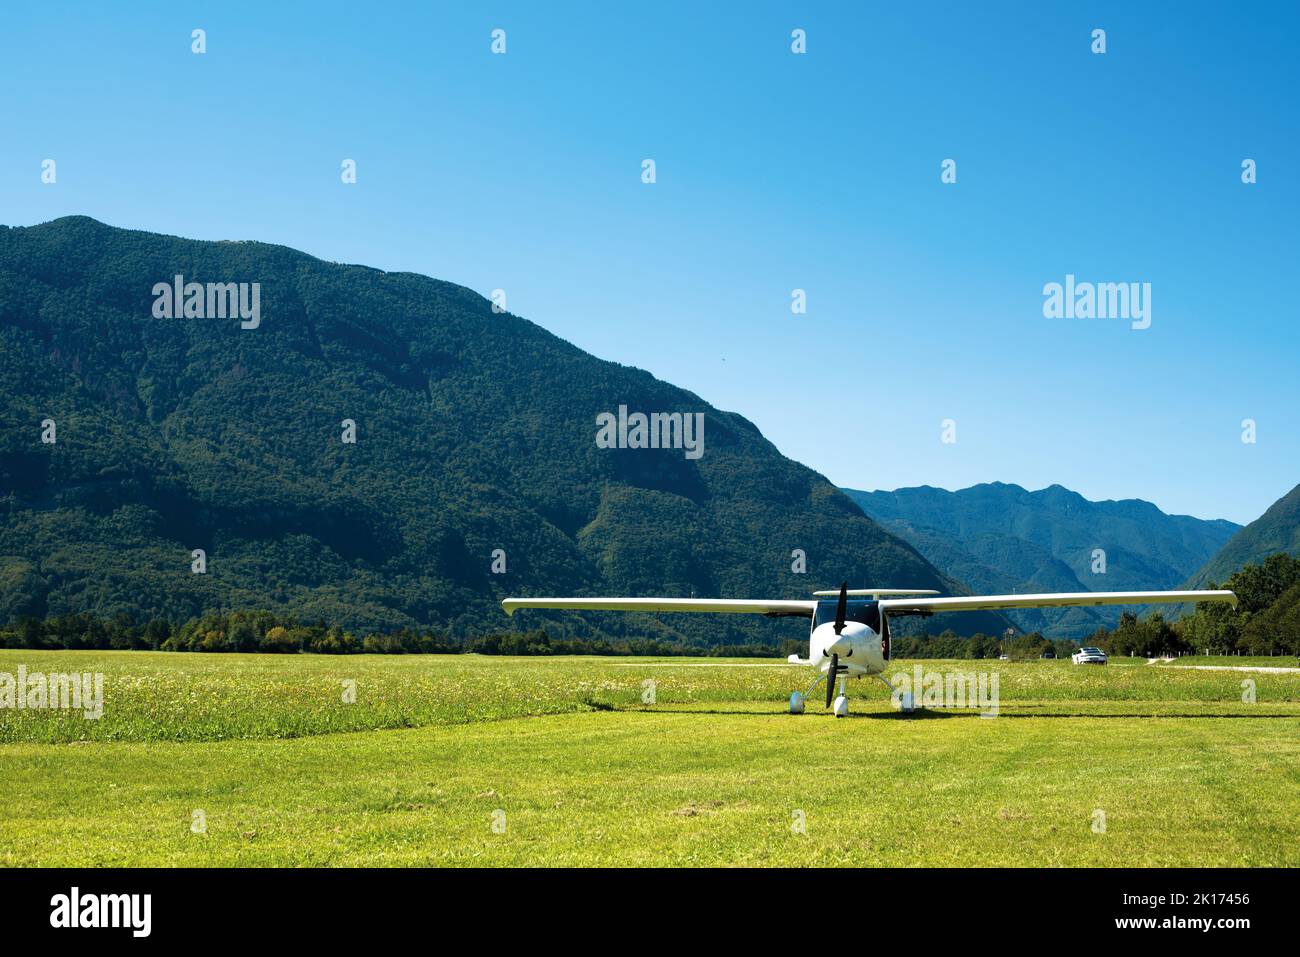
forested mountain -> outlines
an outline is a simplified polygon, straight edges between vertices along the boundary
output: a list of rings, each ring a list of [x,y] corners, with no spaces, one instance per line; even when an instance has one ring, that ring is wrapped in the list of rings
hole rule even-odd
[[[1300,484],[1276,502],[1258,519],[1241,529],[1207,562],[1188,579],[1189,587],[1200,587],[1209,582],[1221,583],[1248,563],[1259,564],[1270,555],[1283,552],[1300,557]]]
[[[1171,588],[1182,582],[1241,527],[1231,522],[1165,514],[1149,502],[1134,500],[1094,502],[1058,485],[1032,492],[1014,484],[988,483],[953,492],[928,486],[885,492],[845,491],[867,514],[910,543],[940,569],[978,592],[1114,591]],[[1054,636],[1080,636],[1101,625],[1114,626],[1123,608],[1028,609],[1008,614],[1020,627]],[[1104,551],[1105,573],[1094,572],[1095,551]]]
[[[522,318],[500,313],[472,290],[422,276],[326,262],[287,248],[253,242],[202,242],[113,228],[81,216],[27,228],[0,227],[0,619],[80,612],[178,620],[216,609],[266,609],[372,629],[435,626],[455,636],[545,624],[555,635],[638,635],[707,644],[771,641],[804,634],[805,625],[739,616],[504,616],[496,602],[508,594],[599,594],[797,597],[849,581],[962,591],[907,544],[882,530],[826,479],[781,455],[750,422],[635,368],[596,359]],[[704,414],[704,455],[691,459],[680,449],[597,448],[597,417],[622,405],[634,411]],[[160,291],[178,275],[187,283],[259,283],[259,322],[228,318],[159,318]],[[996,615],[973,614],[931,625],[997,633],[1007,622]],[[806,575],[791,571],[794,549],[806,553]],[[206,551],[206,573],[193,573],[193,549]],[[495,549],[504,551],[505,573],[491,571]],[[344,443],[345,419],[355,423],[355,443]]]

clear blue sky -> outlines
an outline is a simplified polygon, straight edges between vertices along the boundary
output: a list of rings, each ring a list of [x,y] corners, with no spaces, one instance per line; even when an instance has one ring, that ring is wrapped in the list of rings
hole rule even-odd
[[[324,258],[429,274],[483,291],[506,289],[509,308],[599,356],[645,368],[755,422],[782,451],[841,484],[869,489],[1003,480],[1035,488],[1058,482],[1093,498],[1147,498],[1166,510],[1248,522],[1299,481],[1296,284],[1298,248],[1296,8],[1186,4],[501,4],[478,10],[454,4],[8,4],[0,16],[0,222],[19,226],[82,213],[115,225],[204,238],[251,238],[290,245]],[[1069,272],[1083,280],[1151,282],[1153,324],[1143,332],[1117,321],[1044,319],[1041,288]],[[808,315],[790,314],[793,288],[807,289]],[[358,185],[340,183],[342,159],[358,161]],[[42,159],[58,161],[58,184],[40,184]],[[507,55],[490,54],[490,31],[507,30]],[[1241,185],[1242,159],[1258,161],[1259,183]],[[790,53],[790,30],[807,30],[808,53]],[[208,53],[189,52],[193,28],[207,29]],[[940,184],[940,162],[957,160],[958,183]],[[1242,444],[1240,421],[1258,421],[1258,444]],[[1092,28],[1107,30],[1107,53],[1090,53]],[[656,159],[658,183],[641,184],[642,159]],[[942,419],[957,420],[957,444],[940,442]]]

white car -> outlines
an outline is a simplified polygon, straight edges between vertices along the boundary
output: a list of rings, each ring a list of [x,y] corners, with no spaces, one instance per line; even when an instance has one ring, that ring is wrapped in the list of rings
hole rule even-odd
[[[1096,647],[1082,647],[1071,656],[1074,664],[1098,664],[1105,665],[1107,662],[1107,655]]]

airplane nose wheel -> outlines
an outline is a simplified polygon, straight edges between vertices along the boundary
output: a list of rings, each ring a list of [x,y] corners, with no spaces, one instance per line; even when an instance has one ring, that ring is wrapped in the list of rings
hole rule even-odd
[[[839,680],[838,694],[833,703],[833,713],[836,718],[848,717],[848,700],[845,692],[847,679],[841,676]]]

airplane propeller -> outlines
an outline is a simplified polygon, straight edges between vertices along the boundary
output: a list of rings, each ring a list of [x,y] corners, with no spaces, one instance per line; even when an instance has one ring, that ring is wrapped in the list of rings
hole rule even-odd
[[[828,709],[832,703],[834,692],[835,682],[838,675],[838,654],[832,654],[831,664],[827,674],[826,685],[826,700],[825,705]]]
[[[835,634],[839,636],[842,632],[846,624],[847,612],[847,581],[841,584],[835,621],[833,626]],[[838,654],[834,652],[831,656],[831,663],[827,673],[826,684],[826,698],[825,705],[828,709],[832,705],[835,683],[839,673]]]

